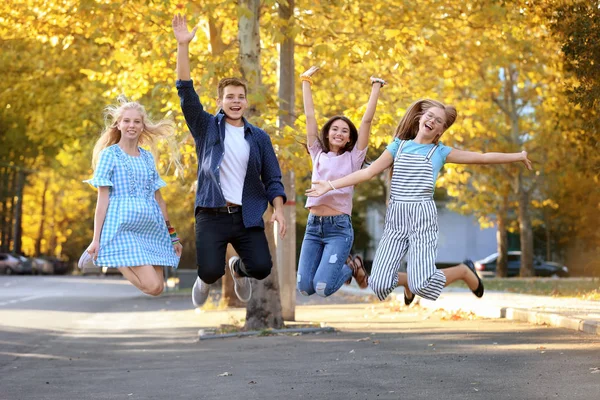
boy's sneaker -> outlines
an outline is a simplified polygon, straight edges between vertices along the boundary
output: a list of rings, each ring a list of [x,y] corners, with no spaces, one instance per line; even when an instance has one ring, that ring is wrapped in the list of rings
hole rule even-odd
[[[192,300],[195,307],[200,307],[206,302],[209,293],[210,285],[205,283],[198,276],[193,286],[192,295]]]
[[[237,261],[241,262],[240,256],[234,256],[229,259],[228,263],[230,270],[231,274],[234,280],[234,290],[237,297],[241,302],[247,303],[250,299],[252,295],[252,288],[250,279],[247,277],[236,277],[234,266]]]
[[[87,267],[94,267],[94,261],[92,256],[87,250],[85,251],[84,251],[80,258],[78,262],[78,267],[79,269],[83,269]]]

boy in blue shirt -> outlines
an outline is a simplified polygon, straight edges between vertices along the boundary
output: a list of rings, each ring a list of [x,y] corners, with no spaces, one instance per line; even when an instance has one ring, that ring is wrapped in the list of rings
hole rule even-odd
[[[249,278],[264,279],[270,274],[272,263],[262,217],[269,203],[275,206],[271,222],[277,221],[281,237],[285,236],[286,226],[282,208],[286,198],[281,178],[281,171],[270,138],[266,132],[247,122],[243,115],[248,106],[246,83],[239,78],[226,78],[219,81],[217,106],[221,109],[216,116],[205,111],[195,90],[190,75],[189,44],[194,37],[197,29],[188,30],[185,17],[178,14],[172,20],[173,30],[178,43],[177,64],[177,87],[183,113],[195,143],[198,162],[198,181],[195,205],[197,262],[198,276],[192,292],[193,305],[201,307],[208,297],[210,285],[225,274],[226,245],[230,242],[239,255],[229,259],[228,264],[235,282],[235,293],[241,301],[246,302],[251,298],[252,290]]]

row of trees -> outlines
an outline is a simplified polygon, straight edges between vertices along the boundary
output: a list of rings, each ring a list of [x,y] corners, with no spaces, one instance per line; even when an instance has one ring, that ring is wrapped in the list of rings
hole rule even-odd
[[[224,76],[243,74],[251,84],[251,120],[270,132],[286,176],[286,186],[301,195],[308,184],[311,163],[303,147],[304,121],[295,77],[313,63],[322,67],[312,89],[320,119],[342,113],[359,122],[369,94],[368,77],[374,74],[384,77],[391,83],[383,90],[369,147],[381,150],[408,105],[418,98],[429,97],[456,105],[460,119],[442,139],[448,145],[463,149],[485,151],[528,151],[536,162],[534,174],[516,166],[494,167],[447,165],[437,185],[449,195],[451,209],[476,215],[483,226],[497,223],[500,249],[507,249],[506,231],[519,232],[526,274],[532,272],[534,231],[544,230],[549,258],[598,253],[598,120],[599,10],[594,1],[552,0],[540,5],[530,1],[390,1],[372,4],[355,0],[304,1],[246,0],[220,2],[213,0],[184,5],[176,1],[139,1],[31,0],[4,2],[0,7],[0,70],[4,78],[0,83],[0,236],[3,248],[13,247],[16,184],[11,171],[25,170],[21,249],[27,253],[51,253],[75,259],[90,241],[95,193],[80,182],[91,175],[90,152],[103,124],[102,109],[122,93],[145,104],[154,117],[170,116],[179,123],[179,148],[185,169],[175,172],[166,150],[157,162],[168,184],[164,194],[173,220],[186,242],[182,265],[195,266],[192,211],[196,165],[194,148],[182,118],[174,88],[176,46],[169,24],[174,12],[187,13],[191,24],[199,24],[202,32],[192,44],[193,77],[203,103],[214,110],[217,80]],[[385,198],[384,178],[357,188],[358,209],[368,201]],[[600,273],[595,257],[571,257],[570,267],[584,274]],[[268,301],[270,295],[258,296],[257,303]]]

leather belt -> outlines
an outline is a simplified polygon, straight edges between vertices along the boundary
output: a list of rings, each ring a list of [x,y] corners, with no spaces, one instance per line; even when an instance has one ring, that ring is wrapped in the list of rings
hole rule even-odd
[[[200,212],[207,213],[221,213],[232,214],[236,213],[241,212],[241,206],[229,206],[214,208],[210,208],[198,207],[198,211]]]

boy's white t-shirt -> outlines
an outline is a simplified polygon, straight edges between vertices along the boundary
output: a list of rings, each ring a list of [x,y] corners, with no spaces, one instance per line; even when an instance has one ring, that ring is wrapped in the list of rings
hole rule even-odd
[[[242,196],[246,172],[248,164],[250,147],[244,136],[244,126],[238,127],[226,123],[225,127],[224,156],[220,166],[220,181],[222,191],[227,202],[234,204],[242,205]]]

